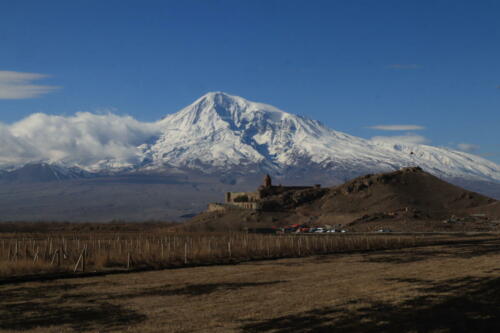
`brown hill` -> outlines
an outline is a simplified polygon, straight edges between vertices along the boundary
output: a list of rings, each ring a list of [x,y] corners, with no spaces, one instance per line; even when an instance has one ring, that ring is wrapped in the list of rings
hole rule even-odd
[[[500,221],[500,201],[496,201],[492,203],[487,205],[477,207],[471,210],[472,213],[479,214],[484,214],[492,219],[494,219],[498,221]]]
[[[331,189],[320,199],[297,209],[301,211],[320,211],[323,218],[332,215],[338,218],[345,215],[344,222],[348,222],[367,215],[380,214],[391,216],[405,215],[409,217],[432,219],[442,219],[448,217],[452,214],[457,215],[463,215],[468,213],[470,209],[495,202],[495,200],[473,192],[468,191],[439,179],[417,167],[412,167],[389,173],[363,176]]]
[[[365,224],[373,222],[388,221],[418,222],[439,221],[455,216],[459,218],[478,212],[483,207],[488,207],[487,211],[491,214],[498,210],[499,202],[485,196],[461,188],[441,180],[417,167],[412,167],[389,173],[361,176],[342,185],[330,188],[314,188],[289,192],[262,200],[262,211],[238,210],[230,210],[223,212],[200,214],[185,224],[183,228],[198,228],[214,230],[232,230],[247,227],[257,227],[280,226],[296,223],[315,225],[340,225],[361,228]]]

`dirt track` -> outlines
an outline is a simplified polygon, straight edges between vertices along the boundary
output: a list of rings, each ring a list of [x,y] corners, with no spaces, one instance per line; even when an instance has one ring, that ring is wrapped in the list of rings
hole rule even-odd
[[[254,262],[233,266],[203,267],[55,281],[15,284],[0,286],[0,330],[7,331],[26,330],[36,332],[108,331],[169,332],[379,332],[500,332],[500,238],[476,244],[460,244],[369,253]]]

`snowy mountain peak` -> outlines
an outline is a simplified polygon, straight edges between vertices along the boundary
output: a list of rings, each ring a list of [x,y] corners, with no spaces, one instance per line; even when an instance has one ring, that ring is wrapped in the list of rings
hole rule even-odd
[[[217,169],[238,166],[252,166],[253,172],[259,172],[261,168],[275,170],[302,158],[306,153],[306,147],[299,144],[310,140],[319,140],[322,136],[349,137],[328,129],[316,121],[290,114],[270,105],[250,101],[240,97],[220,92],[206,94],[184,109],[163,119],[161,123],[164,133],[148,152],[148,159],[155,161],[155,164],[195,167],[203,169]]]
[[[420,145],[390,145],[351,136],[325,127],[320,122],[288,113],[270,105],[254,102],[222,92],[210,92],[180,111],[160,121],[163,133],[155,143],[144,150],[145,160],[152,161],[148,168],[156,168],[161,166],[195,168],[206,172],[217,171],[229,172],[233,171],[254,172],[268,171],[278,173],[285,173],[291,170],[300,170],[314,169],[336,174],[340,180],[364,173],[388,171],[411,165],[419,165],[428,171],[446,178],[464,178],[500,181],[500,167],[494,163],[473,155],[442,148]]]
[[[177,125],[190,126],[199,124],[202,126],[214,126],[218,122],[226,122],[232,127],[239,127],[242,123],[256,117],[278,120],[290,115],[270,105],[260,103],[252,102],[240,97],[227,94],[223,92],[210,92],[199,98],[195,102],[178,112],[163,119],[161,123],[169,124],[173,123]]]
[[[225,93],[225,92],[218,91],[216,92],[210,92],[204,95],[194,102],[193,104],[198,104],[204,101],[212,104],[213,105],[227,106],[233,104],[245,104],[252,103],[247,100],[241,97]]]
[[[251,101],[222,92],[210,92],[199,98],[190,105],[154,123],[141,123],[130,117],[81,113],[72,117],[50,116],[38,114],[3,130],[3,145],[6,156],[5,163],[16,164],[18,159],[24,163],[45,160],[70,168],[76,166],[87,171],[106,174],[127,171],[151,171],[193,169],[208,173],[243,174],[267,172],[285,177],[293,174],[298,179],[304,179],[314,173],[325,179],[346,180],[362,174],[395,170],[402,167],[418,165],[427,171],[446,179],[462,179],[500,182],[500,166],[477,156],[448,149],[416,144],[409,145],[367,140],[330,129],[317,121],[285,112],[271,105]],[[11,171],[20,167],[20,162],[18,167],[4,170]]]
[[[213,107],[217,110],[230,110],[232,109],[237,112],[251,112],[260,111],[282,113],[286,113],[273,106],[266,104],[254,102],[248,100],[244,98],[219,91],[220,92],[210,92],[204,95],[194,102],[191,106],[193,106],[204,102]]]

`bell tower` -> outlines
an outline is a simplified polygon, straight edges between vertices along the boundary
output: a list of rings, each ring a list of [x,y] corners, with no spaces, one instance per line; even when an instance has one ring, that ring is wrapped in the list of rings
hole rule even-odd
[[[272,186],[272,182],[271,178],[269,174],[265,174],[267,175],[264,178],[263,187],[266,188],[271,188]]]

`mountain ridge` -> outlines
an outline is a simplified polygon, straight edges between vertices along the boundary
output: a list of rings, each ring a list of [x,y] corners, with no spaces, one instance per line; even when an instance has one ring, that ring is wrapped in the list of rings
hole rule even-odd
[[[341,172],[346,168],[359,170],[358,174],[396,170],[402,167],[417,165],[438,176],[450,178],[455,177],[500,182],[500,167],[494,163],[477,156],[449,149],[417,144],[398,144],[379,142],[360,138],[341,132],[333,130],[312,119],[287,113],[273,106],[252,102],[240,97],[220,92],[206,94],[182,110],[166,117],[160,121],[163,133],[154,144],[150,145],[143,151],[145,159],[153,162],[145,167],[150,169],[164,165],[179,167],[196,168],[210,172],[244,167],[256,172],[271,172],[281,174],[294,167],[309,167],[313,165],[332,172]]]
[[[384,172],[417,165],[439,177],[450,179],[459,178],[500,183],[500,166],[495,163],[474,155],[445,148],[419,144],[397,144],[364,139],[331,129],[313,119],[288,113],[268,104],[254,102],[222,92],[211,92],[202,96],[191,104],[177,112],[167,116],[150,126],[155,128],[154,134],[137,146],[135,162],[118,158],[110,158],[88,165],[60,160],[34,160],[27,163],[48,163],[60,168],[78,168],[90,173],[103,174],[115,174],[125,172],[162,171],[166,169],[195,169],[206,173],[223,172],[263,173],[268,172],[280,176],[302,169],[312,168],[335,174],[337,178],[345,180],[353,176],[373,172]],[[26,163],[3,169],[9,171],[22,168]]]

